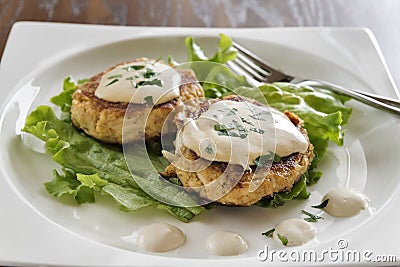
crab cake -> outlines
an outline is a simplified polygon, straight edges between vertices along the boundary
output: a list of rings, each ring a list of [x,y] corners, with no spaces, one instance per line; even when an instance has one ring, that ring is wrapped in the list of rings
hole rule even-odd
[[[265,197],[271,197],[276,193],[284,191],[290,191],[293,186],[307,170],[314,158],[313,147],[303,126],[303,122],[294,114],[287,111],[283,113],[254,101],[238,96],[229,96],[219,100],[202,101],[196,106],[187,108],[176,116],[176,123],[179,128],[176,143],[177,149],[174,155],[163,154],[173,162],[165,170],[165,176],[178,177],[184,186],[189,190],[195,191],[203,198],[226,205],[235,206],[250,206]],[[230,146],[226,147],[228,141]],[[270,133],[275,130],[275,134]]]
[[[176,70],[161,62],[145,58],[140,58],[133,61],[119,64],[90,78],[89,81],[80,86],[73,95],[71,110],[72,123],[89,135],[104,142],[121,144],[123,140],[122,135],[123,131],[125,114],[127,115],[125,123],[129,122],[129,134],[124,137],[124,142],[133,142],[143,138],[150,139],[160,136],[164,122],[169,113],[187,100],[205,96],[204,92],[191,69],[182,69]]]

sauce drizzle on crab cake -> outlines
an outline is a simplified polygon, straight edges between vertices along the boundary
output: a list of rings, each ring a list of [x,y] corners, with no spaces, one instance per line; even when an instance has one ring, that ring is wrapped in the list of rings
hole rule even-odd
[[[287,111],[283,113],[268,107],[256,101],[239,96],[227,96],[220,100],[218,99],[199,101],[198,105],[186,108],[176,116],[176,123],[178,127],[177,143],[177,150],[174,155],[164,152],[165,156],[173,162],[166,168],[164,175],[168,177],[177,176],[184,186],[191,190],[197,191],[202,198],[228,205],[239,206],[250,206],[265,197],[272,196],[276,193],[284,191],[290,191],[293,186],[307,170],[314,158],[313,147],[309,140],[302,121],[294,114]],[[199,126],[206,124],[206,128],[199,128],[190,134],[197,136],[194,138],[185,137],[185,129],[193,129],[193,121],[198,120],[204,114],[218,106],[217,112],[212,113],[204,124],[200,123],[195,124]],[[241,103],[247,109],[252,109],[255,113],[243,114],[239,113]],[[219,107],[222,103],[228,104],[226,109]],[[231,123],[227,123],[227,117],[231,117]],[[254,120],[250,120],[248,116],[254,116]],[[265,117],[260,116],[264,109]],[[186,167],[182,162],[190,163]],[[221,149],[223,153],[219,153],[217,149]],[[225,114],[219,117],[221,111]],[[253,185],[259,181],[256,187]],[[212,132],[213,136],[207,135]],[[238,105],[231,103],[235,101]],[[275,129],[275,133],[270,132]],[[255,135],[250,135],[251,131]],[[272,141],[267,139],[272,137]],[[197,143],[192,142],[197,139]],[[192,143],[186,140],[190,139]]]
[[[145,58],[139,58],[133,61],[118,64],[94,76],[87,82],[80,86],[74,94],[71,109],[71,116],[73,124],[89,135],[106,143],[123,143],[122,136],[125,113],[129,119],[130,127],[129,136],[124,137],[124,142],[133,142],[144,138],[148,140],[160,136],[163,124],[170,112],[186,101],[204,96],[204,92],[193,71],[189,69],[174,69],[159,61]]]

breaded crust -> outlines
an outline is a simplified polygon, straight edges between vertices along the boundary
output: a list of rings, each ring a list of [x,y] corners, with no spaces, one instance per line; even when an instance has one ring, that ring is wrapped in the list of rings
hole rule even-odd
[[[146,115],[149,111],[149,106],[146,104],[133,104],[118,102],[110,102],[99,98],[94,95],[103,74],[117,66],[127,63],[121,63],[90,78],[90,80],[79,87],[73,95],[71,114],[72,121],[75,126],[81,129],[87,134],[104,142],[111,143],[122,143],[122,136],[125,113],[128,112],[127,117],[132,129],[128,135],[124,136],[124,142],[133,142],[143,138],[150,139],[160,136],[164,121],[170,112],[187,100],[205,96],[201,86],[197,80],[192,70],[188,69],[177,70],[181,76],[182,84],[180,87],[180,97],[166,103],[154,106],[146,121]],[[146,58],[140,58],[131,62],[147,60]]]
[[[184,186],[190,190],[197,191],[202,198],[212,200],[216,199],[213,197],[224,191],[224,188],[233,186],[235,187],[216,201],[225,205],[238,206],[250,206],[265,197],[272,196],[276,193],[284,191],[290,191],[296,181],[306,172],[314,157],[313,146],[309,141],[308,149],[305,153],[295,153],[283,158],[278,162],[273,162],[272,165],[257,168],[256,177],[255,176],[255,167],[252,167],[252,171],[244,171],[242,167],[237,165],[229,165],[223,162],[213,162],[206,168],[196,172],[190,172],[177,168],[171,164],[165,170],[165,176],[174,176],[178,177]],[[307,132],[303,126],[303,122],[293,113],[286,111],[285,114],[304,136],[308,140]],[[199,158],[196,153],[185,147],[181,150],[182,156],[189,160],[199,160]],[[202,187],[218,179],[222,174],[224,178],[224,182],[220,184],[221,192],[215,192],[220,189]],[[239,96],[229,96],[222,99],[237,101],[247,101],[260,106],[261,104],[253,100],[246,99]],[[256,190],[250,192],[252,180],[262,178],[264,179]],[[199,111],[183,115],[194,118],[198,118],[201,113]],[[199,106],[204,110],[208,108],[210,102],[204,103]],[[237,181],[238,175],[242,175],[239,181],[236,185],[233,184]],[[177,121],[178,128],[180,125],[180,117]],[[198,190],[193,188],[199,187]]]

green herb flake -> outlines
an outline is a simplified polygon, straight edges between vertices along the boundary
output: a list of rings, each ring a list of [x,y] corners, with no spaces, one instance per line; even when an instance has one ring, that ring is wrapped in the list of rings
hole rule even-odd
[[[229,130],[232,130],[233,128],[227,126],[222,124],[215,124],[214,126],[214,130],[218,132],[218,135],[229,136]]]
[[[132,86],[132,87],[137,88],[138,88],[138,84],[133,80],[130,81],[130,82]]]
[[[167,180],[173,184],[180,186],[183,186],[182,182],[178,179],[180,178],[170,178]]]
[[[122,74],[116,74],[118,75],[113,75],[106,78],[111,79],[122,78]]]
[[[270,154],[265,154],[267,155],[262,155],[258,157],[253,161],[256,166],[261,167],[268,163],[271,163],[272,161]]]
[[[109,82],[106,86],[107,87],[119,81],[119,79],[113,79],[113,80]]]
[[[143,75],[143,77],[148,79],[156,75],[156,72],[155,72],[151,69],[149,67]]]
[[[255,120],[260,121],[267,121],[265,119],[258,116],[254,114],[250,115],[249,116],[249,117]]]
[[[253,161],[256,166],[261,167],[267,164],[268,163],[276,162],[276,163],[281,161],[281,157],[271,151],[270,150],[269,154],[262,155],[258,157]]]
[[[277,234],[278,237],[282,243],[282,245],[287,246],[288,242],[288,239],[284,236],[283,236],[278,233]]]
[[[233,120],[233,123],[236,130],[238,130],[239,133],[238,134],[241,139],[243,139],[247,137],[248,135],[248,133],[245,127],[236,120]]]
[[[274,156],[273,161],[277,163],[281,161],[281,157],[276,154],[274,154]]]
[[[162,56],[161,56],[159,57],[155,60],[155,61],[151,63],[153,66],[162,60]]]
[[[311,213],[304,210],[302,210],[302,213],[308,216],[310,216],[303,219],[306,221],[309,222],[318,222],[319,219],[324,219],[323,217],[315,215]]]
[[[272,237],[272,235],[275,230],[275,228],[273,228],[267,231],[262,233],[262,235],[266,236],[267,237]]]
[[[329,201],[329,199],[324,200],[321,204],[315,206],[311,206],[312,208],[323,209],[326,207]]]
[[[258,128],[252,127],[251,126],[250,131],[256,132],[254,133],[264,134],[265,132],[265,130]]]
[[[270,114],[272,113],[268,110],[263,110],[259,112],[254,115],[258,116]]]
[[[137,86],[150,85],[155,85],[161,87],[163,86],[163,82],[162,81],[158,79],[153,79],[155,80],[141,81],[137,83]]]
[[[212,154],[213,153],[213,149],[211,145],[210,144],[205,147],[205,151],[209,154]]]
[[[254,126],[254,123],[252,121],[248,120],[243,117],[241,117],[241,121],[244,123],[248,124],[252,126]]]
[[[130,65],[132,66],[124,67],[123,69],[129,72],[131,71],[144,69],[146,67],[143,65]]]
[[[232,108],[227,114],[227,116],[231,116],[237,114],[238,110],[237,108]]]
[[[146,96],[144,99],[149,106],[153,106],[154,105],[153,98],[152,96]]]

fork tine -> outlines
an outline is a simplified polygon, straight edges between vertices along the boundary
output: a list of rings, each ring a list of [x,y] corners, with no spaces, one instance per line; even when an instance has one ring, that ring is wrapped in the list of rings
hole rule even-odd
[[[260,82],[260,81],[254,78],[252,74],[251,74],[241,66],[240,66],[234,61],[229,61],[226,63],[230,68],[230,69],[238,75],[240,75],[244,76],[249,83],[254,86],[258,87]]]
[[[267,78],[268,82],[287,82],[291,81],[294,77],[284,74],[284,73],[277,70],[272,67],[263,59],[258,56],[252,52],[248,50],[236,42],[234,41],[232,42],[234,49],[235,47],[238,51],[238,59],[239,59],[243,61],[243,58],[247,58],[247,62],[252,62],[256,63],[251,65],[247,64],[246,65],[250,67],[251,67],[255,65],[258,65],[257,69],[261,69],[263,72],[267,72],[269,75],[263,79],[265,82],[265,78]]]
[[[237,56],[236,61],[250,68],[259,74],[265,77],[267,77],[271,75],[272,74],[268,71],[262,68],[256,64],[252,61],[247,58],[247,57],[240,53],[238,53]]]
[[[267,77],[268,79],[269,73],[267,76],[262,74],[261,74],[256,70],[249,66],[241,60],[236,59],[233,61],[229,62],[229,66],[233,69],[241,73],[241,74],[250,76],[253,79],[260,82],[267,82]]]

